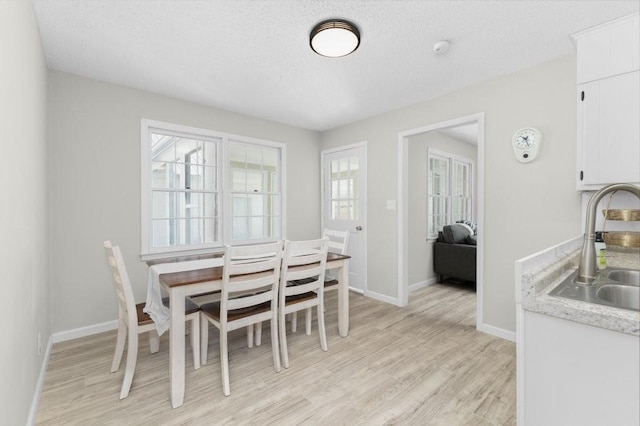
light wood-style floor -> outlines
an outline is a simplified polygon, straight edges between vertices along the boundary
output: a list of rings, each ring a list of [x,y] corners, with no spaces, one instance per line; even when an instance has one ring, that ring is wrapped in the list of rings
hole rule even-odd
[[[337,331],[337,292],[328,292],[326,316],[329,352],[321,352],[315,320],[311,336],[306,336],[302,319],[295,334],[288,334],[291,367],[275,374],[272,364],[269,328],[265,326],[262,346],[247,349],[244,330],[235,331],[230,343],[231,396],[225,398],[221,392],[218,340],[214,329],[210,328],[209,363],[198,370],[192,370],[190,348],[186,354],[187,361],[185,403],[177,409],[172,409],[169,400],[168,335],[162,336],[159,354],[149,354],[147,339],[142,339],[132,388],[128,399],[118,400],[124,366],[116,373],[109,372],[115,341],[115,331],[57,344],[53,346],[36,421],[39,425],[151,424],[174,425],[190,424],[241,425],[245,424],[366,425],[392,424],[407,425],[510,425],[516,424],[515,343],[475,331],[475,293],[464,285],[436,284],[413,293],[408,307],[400,308],[351,293],[351,324],[349,338],[340,338]]]

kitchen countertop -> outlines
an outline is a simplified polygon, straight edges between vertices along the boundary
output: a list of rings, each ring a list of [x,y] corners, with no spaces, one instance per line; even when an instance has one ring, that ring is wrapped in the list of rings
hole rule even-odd
[[[528,267],[522,266],[522,273],[519,281],[520,287],[519,301],[525,310],[633,335],[640,336],[640,312],[622,309],[554,296],[547,294],[578,269],[581,247],[580,238],[562,244],[522,260],[523,265],[528,264]],[[607,249],[607,266],[612,267],[634,269],[640,269],[640,254],[636,252],[626,252]]]

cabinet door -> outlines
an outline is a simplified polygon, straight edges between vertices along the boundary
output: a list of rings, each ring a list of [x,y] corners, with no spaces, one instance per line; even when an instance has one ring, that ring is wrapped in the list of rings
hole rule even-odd
[[[614,77],[600,80],[579,86],[579,94],[584,93],[584,99],[580,101],[579,116],[579,141],[582,167],[580,171],[581,185],[596,185],[623,182],[640,183],[640,73],[636,71]]]
[[[579,84],[638,70],[640,62],[639,58],[640,52],[640,39],[639,30],[640,22],[637,14],[635,15],[595,29],[583,32],[576,36],[578,53],[577,62],[577,83]]]

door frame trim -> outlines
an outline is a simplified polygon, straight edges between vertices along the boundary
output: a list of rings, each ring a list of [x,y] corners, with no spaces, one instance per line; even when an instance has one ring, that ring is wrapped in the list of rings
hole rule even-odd
[[[364,229],[362,242],[363,252],[363,291],[366,296],[368,294],[367,275],[367,266],[368,262],[367,255],[368,251],[367,246],[367,242],[368,228],[367,224],[368,208],[368,194],[367,190],[368,184],[367,178],[368,158],[368,145],[367,140],[338,147],[328,149],[321,151],[321,177],[320,182],[321,186],[320,190],[321,220],[320,234],[321,234],[325,224],[324,206],[325,188],[325,157],[330,154],[355,148],[364,148],[363,159],[365,166],[362,178],[363,186],[362,191],[364,195],[363,200],[363,205],[365,213],[362,218],[362,225]],[[357,288],[353,290],[360,292]]]
[[[476,329],[483,331],[483,293],[484,287],[483,283],[484,247],[484,234],[486,230],[484,226],[484,192],[485,170],[485,114],[481,112],[399,132],[398,137],[398,207],[397,224],[398,246],[398,287],[397,291],[399,305],[405,307],[408,303],[408,228],[408,149],[409,137],[415,135],[463,125],[477,123],[478,127],[477,178],[477,205],[476,219],[478,224],[476,290],[477,297],[476,318]]]

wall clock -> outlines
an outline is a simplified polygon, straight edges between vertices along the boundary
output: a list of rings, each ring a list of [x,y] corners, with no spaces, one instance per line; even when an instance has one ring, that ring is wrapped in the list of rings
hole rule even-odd
[[[523,163],[527,163],[533,161],[537,156],[542,139],[542,134],[538,129],[531,127],[526,127],[515,132],[512,139],[512,144],[515,156],[517,160]]]

